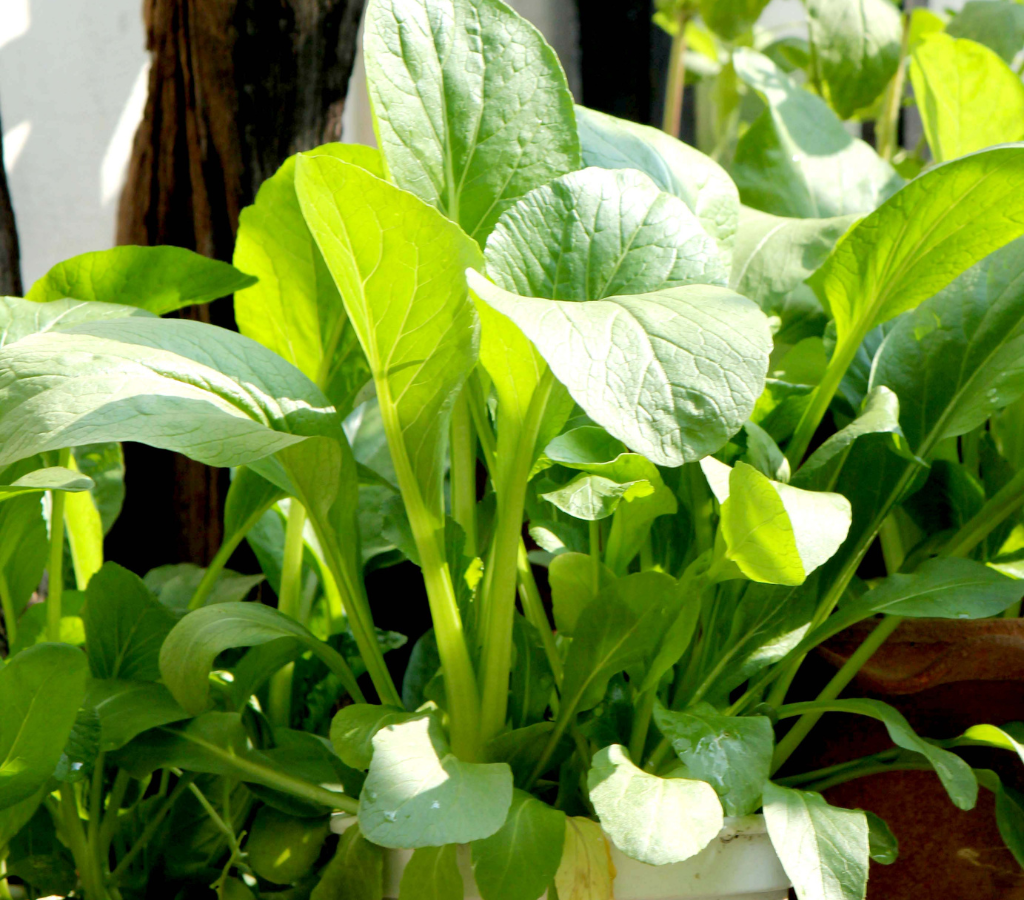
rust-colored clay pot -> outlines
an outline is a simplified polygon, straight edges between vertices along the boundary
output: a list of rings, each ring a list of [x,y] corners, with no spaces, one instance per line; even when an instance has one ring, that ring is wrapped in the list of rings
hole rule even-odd
[[[973,724],[1024,720],[1024,619],[970,620],[906,619],[863,669],[844,695],[880,698],[900,710],[920,735],[936,738],[954,737]],[[982,788],[976,809],[966,813],[954,808],[934,773],[913,771],[871,775],[827,790],[828,801],[841,806],[871,810],[887,821],[900,842],[900,858],[891,867],[872,864],[868,900],[918,900],[935,896],[955,900],[1024,900],[1024,873],[1001,841],[996,825],[991,794]],[[882,725],[873,720],[840,714],[826,715],[802,746],[787,771],[814,769],[883,750],[893,745]],[[809,659],[805,690],[823,685],[871,631],[876,622],[865,622],[836,636],[819,649],[819,660]],[[1006,752],[972,748],[963,754],[973,766],[995,769],[1006,782],[1024,789],[1024,777],[1019,760]]]

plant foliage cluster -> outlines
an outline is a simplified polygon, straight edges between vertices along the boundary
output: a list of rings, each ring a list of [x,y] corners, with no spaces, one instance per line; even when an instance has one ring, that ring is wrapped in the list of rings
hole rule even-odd
[[[991,771],[973,769],[957,750],[983,744],[1024,755],[1020,726],[979,726],[951,741],[923,739],[886,703],[839,695],[903,617],[977,618],[1019,613],[1024,532],[1024,144],[1024,86],[1007,63],[1024,44],[1020,5],[975,0],[947,25],[927,12],[904,17],[885,0],[808,0],[809,42],[752,31],[764,0],[664,3],[658,17],[683,42],[701,97],[714,99],[707,155],[660,132],[574,105],[556,58],[537,31],[498,0],[371,0],[364,45],[379,150],[335,143],[289,158],[242,214],[233,267],[179,249],[123,247],[62,262],[21,297],[0,301],[0,588],[8,651],[0,671],[0,847],[7,877],[33,896],[73,893],[91,900],[194,896],[210,884],[220,898],[381,898],[385,848],[412,848],[399,900],[460,900],[464,844],[483,900],[610,900],[609,846],[652,866],[688,860],[717,838],[726,819],[763,812],[772,842],[801,900],[863,899],[870,860],[892,862],[897,842],[877,816],[829,805],[821,791],[867,772],[933,769],[957,808],[972,809],[981,786],[995,794],[1000,832],[1024,864],[1024,800]],[[209,567],[170,566],[139,576],[103,559],[102,543],[125,494],[120,441],[142,442],[233,470],[222,548]],[[398,685],[385,658],[405,638],[375,627],[364,576],[403,559],[420,567],[433,621]],[[814,772],[795,771],[786,761],[823,713],[873,717],[889,731],[893,749]],[[806,653],[843,628],[875,619],[871,635],[815,701],[786,702]],[[928,140],[912,153],[896,153],[892,129],[909,74]],[[240,333],[162,314],[233,293]],[[246,539],[265,574],[244,577],[225,566]],[[849,116],[878,120],[879,152],[846,131]],[[265,577],[277,607],[247,599]],[[338,811],[351,818],[339,839],[328,827]]]

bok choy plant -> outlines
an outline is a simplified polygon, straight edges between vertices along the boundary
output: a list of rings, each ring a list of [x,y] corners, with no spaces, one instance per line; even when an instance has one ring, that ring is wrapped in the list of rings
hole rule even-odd
[[[365,25],[368,81],[380,150],[334,143],[289,158],[242,214],[232,268],[173,248],[122,248],[67,260],[4,309],[0,363],[0,587],[10,652],[0,674],[0,836],[9,877],[33,892],[73,892],[90,900],[193,895],[209,884],[219,897],[381,898],[385,848],[413,849],[399,899],[462,896],[456,846],[467,845],[483,900],[535,900],[552,887],[563,900],[610,900],[609,844],[651,866],[689,860],[719,835],[725,819],[763,812],[771,840],[801,900],[863,899],[870,860],[893,861],[896,839],[876,815],[830,806],[821,791],[863,773],[933,769],[957,808],[973,808],[980,784],[996,794],[1000,829],[1021,861],[1024,805],[993,771],[974,771],[955,750],[981,744],[1024,754],[1019,726],[983,725],[945,742],[921,737],[885,703],[839,695],[903,617],[986,618],[1020,606],[1020,336],[1024,327],[1024,146],[1011,143],[952,158],[906,182],[866,144],[826,149],[805,166],[790,165],[783,113],[818,100],[749,47],[733,59],[769,113],[759,130],[765,192],[750,191],[754,158],[737,156],[731,175],[709,157],[663,133],[574,105],[555,55],[535,29],[498,0],[372,0]],[[120,442],[130,439],[233,469],[222,547],[209,566],[160,568],[142,578],[102,558],[102,535],[121,499]],[[403,638],[374,626],[366,575],[404,558],[420,567],[432,619],[398,685],[385,657]],[[872,717],[886,727],[894,748],[814,772],[793,771],[789,757],[823,713]],[[786,702],[806,653],[847,626],[880,616],[872,633],[814,701]],[[232,292],[240,333],[161,314]],[[253,546],[278,605],[245,601],[258,582],[226,568],[243,539]],[[867,551],[880,543],[886,570],[866,569]],[[329,834],[330,814],[349,817],[340,839]],[[46,568],[46,602],[29,602]]]

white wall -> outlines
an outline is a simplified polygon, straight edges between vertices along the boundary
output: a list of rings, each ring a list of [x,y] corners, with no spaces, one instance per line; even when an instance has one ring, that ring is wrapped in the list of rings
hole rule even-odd
[[[0,0],[0,112],[4,133],[4,154],[21,244],[23,279],[27,287],[53,264],[74,254],[112,246],[116,208],[135,129],[144,107],[148,61],[141,12],[141,0]]]

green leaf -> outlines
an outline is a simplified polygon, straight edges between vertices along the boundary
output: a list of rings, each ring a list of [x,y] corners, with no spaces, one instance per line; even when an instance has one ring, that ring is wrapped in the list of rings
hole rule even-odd
[[[697,217],[704,229],[718,243],[724,262],[729,263],[739,212],[738,190],[728,175],[712,158],[659,130],[577,105],[576,114],[583,164],[608,169],[636,169],[649,176],[660,189],[681,199]]]
[[[870,384],[873,389],[883,385],[895,392],[901,400],[900,423],[912,449],[922,456],[945,439],[969,432],[1024,393],[1024,240],[1016,240],[982,260],[910,313],[897,320],[876,354]]]
[[[608,844],[600,825],[589,818],[573,816],[567,818],[562,859],[554,879],[554,886],[559,900],[612,900],[615,871]]]
[[[552,559],[548,569],[549,584],[551,588],[555,623],[558,632],[568,637],[572,636],[582,611],[602,590],[614,581],[615,575],[601,562],[584,553],[567,552],[559,554]]]
[[[732,40],[748,32],[757,21],[769,0],[700,0],[699,5],[701,15],[708,27],[725,40]]]
[[[1008,64],[1012,63],[1016,55],[1024,46],[1024,9],[1018,3],[1008,3],[1003,0],[969,0],[945,27],[947,34],[955,38],[965,38],[982,44],[994,51]]]
[[[248,863],[259,876],[275,884],[290,884],[298,881],[310,872],[316,862],[323,844],[330,832],[328,821],[321,818],[296,818],[264,805],[258,811],[250,827],[244,849]]]
[[[998,144],[1021,140],[1024,136],[1024,86],[1020,79],[998,55],[983,45],[964,39],[957,40],[946,34],[936,34],[923,41],[911,57],[910,75],[929,147],[936,162],[943,162]]]
[[[816,290],[828,305],[837,329],[837,357],[848,343],[858,345],[867,332],[942,290],[960,273],[1024,232],[1024,206],[1013,203],[1024,181],[1024,145],[990,149],[935,167],[917,178],[879,208],[853,226],[812,279]]]
[[[587,777],[589,795],[604,830],[619,849],[629,857],[651,865],[662,865],[680,862],[694,856],[716,838],[723,826],[722,807],[713,788],[705,781],[671,777],[663,778],[645,772],[632,763],[625,748],[617,744],[602,749],[595,755]]]
[[[738,141],[731,173],[745,204],[775,215],[803,218],[824,218],[869,212],[903,184],[895,170],[864,142],[851,136],[825,102],[796,84],[768,58],[748,48],[738,48],[733,57],[736,75],[760,95],[768,107]]]
[[[36,303],[25,299],[13,297],[0,297],[0,347],[5,347],[30,335],[61,329],[77,323],[125,318],[152,318],[153,314],[143,310],[111,303],[93,303],[74,300],[55,300],[44,303]]]
[[[579,151],[571,98],[560,62],[537,30],[499,0],[445,0],[441,2],[377,0],[367,9],[365,40],[367,80],[375,118],[375,130],[390,176],[398,186],[419,196],[458,224],[482,246],[501,213],[519,197],[558,176],[579,169]]]
[[[764,788],[764,812],[769,836],[787,874],[802,900],[865,900],[869,861],[869,841],[868,824],[864,812],[831,807],[819,793],[789,789],[770,782]]]
[[[91,775],[100,749],[101,737],[101,729],[100,720],[96,710],[92,708],[86,707],[78,711],[75,721],[54,771],[53,778],[63,783],[77,783]]]
[[[121,444],[114,442],[87,444],[74,448],[73,456],[78,472],[92,480],[93,486],[90,491],[92,501],[99,513],[103,534],[107,534],[121,512],[125,494],[125,466]]]
[[[86,646],[91,670],[94,678],[156,681],[160,676],[159,660],[160,648],[175,625],[175,616],[156,599],[140,578],[117,564],[107,562],[90,581],[82,614],[86,637]]]
[[[463,880],[457,858],[457,847],[454,843],[438,847],[420,847],[414,851],[402,874],[399,890],[399,900],[461,900],[464,895]]]
[[[807,0],[809,38],[815,48],[817,65],[830,103],[841,119],[848,119],[857,111],[869,106],[881,94],[895,74],[899,65],[902,34],[902,22],[898,9],[888,0]]]
[[[361,699],[361,692],[343,658],[327,644],[319,640],[298,622],[272,608],[256,603],[230,603],[204,607],[190,613],[178,622],[163,643],[159,657],[160,671],[164,682],[180,705],[194,716],[210,706],[209,675],[219,654],[228,648],[257,646],[285,637],[295,638],[316,655],[337,675],[354,698]]]
[[[710,704],[702,702],[680,712],[667,709],[659,703],[654,707],[655,724],[692,775],[713,785],[727,816],[742,816],[750,814],[760,806],[762,790],[769,777],[774,745],[774,730],[770,720],[762,716],[739,717],[722,715]]]
[[[1016,738],[1006,730],[987,724],[982,724],[969,727],[963,736],[967,739],[984,743],[1014,752],[1024,763],[1024,743]]]
[[[661,190],[649,177],[637,171],[589,168],[563,176],[529,193],[503,214],[487,242],[485,253],[489,277],[502,288],[520,295],[567,301],[595,300],[621,294],[640,294],[693,283],[724,285],[729,276],[716,243],[682,200]]]
[[[387,706],[357,703],[342,708],[333,718],[330,731],[331,741],[337,754],[345,764],[357,769],[366,770],[370,765],[373,753],[372,738],[382,728],[416,718],[418,714],[397,709]]]
[[[178,704],[165,686],[153,682],[131,681],[112,679],[102,680],[93,678],[89,681],[84,706],[95,710],[99,717],[100,731],[100,751],[107,752],[117,750],[146,730],[188,718],[188,714]]]
[[[234,253],[235,265],[258,276],[259,282],[237,294],[233,303],[240,332],[280,354],[318,384],[339,411],[347,414],[357,393],[371,376],[340,295],[314,239],[303,218],[295,186],[296,156],[291,156],[261,186],[253,204],[241,212]],[[309,151],[309,155],[327,155],[359,166],[377,176],[384,177],[380,154],[375,149],[358,145],[328,144]]]
[[[680,592],[673,590],[676,581],[663,573],[643,572],[619,578],[601,591],[593,602],[586,606],[577,623],[566,659],[560,716],[570,715],[593,708],[602,700],[611,676],[643,661],[654,652],[671,623],[677,618],[685,600]]]
[[[69,645],[44,643],[24,650],[9,659],[0,670],[0,809],[6,809],[35,794],[53,774],[85,694],[88,667],[85,654]]]
[[[460,230],[417,199],[357,167],[326,157],[301,157],[297,166],[297,189],[305,217],[335,279],[374,376],[382,416],[396,418],[404,447],[390,446],[393,457],[405,455],[427,507],[440,515],[447,425],[454,398],[475,361],[476,319],[466,291],[464,269],[481,264],[479,252]],[[404,493],[412,486],[401,483]]]
[[[33,470],[9,483],[0,485],[0,501],[25,493],[36,493],[52,490],[75,492],[89,491],[93,486],[92,480],[78,472],[62,467],[56,466]]]
[[[186,249],[172,246],[147,247],[137,246],[119,246],[107,250],[85,253],[59,263],[33,284],[26,297],[29,301],[40,302],[68,299],[120,304],[139,308],[160,315],[191,305],[205,303],[231,294],[255,283],[255,279],[226,263],[211,259]]]
[[[840,712],[867,716],[882,722],[890,737],[897,746],[920,754],[925,757],[935,770],[955,805],[962,809],[972,809],[976,803],[978,786],[970,768],[960,757],[918,736],[901,713],[884,702],[870,699],[839,699],[826,701],[811,701],[789,704],[779,708],[780,718],[803,714],[807,712]]]
[[[975,768],[974,772],[980,783],[995,794],[996,802],[996,821],[1001,838],[1018,863],[1024,867],[1024,796],[1018,791],[1003,784],[999,776],[994,771]]]
[[[319,881],[310,896],[310,900],[336,900],[340,895],[350,900],[381,900],[383,893],[383,849],[367,841],[362,835],[358,823],[353,822],[342,835],[333,857],[321,872]]]
[[[785,309],[788,298],[825,260],[836,242],[856,219],[854,215],[818,219],[787,218],[743,207],[740,214],[729,287],[756,302],[768,314],[780,314]]]
[[[612,515],[619,506],[620,502],[651,495],[654,489],[649,482],[643,480],[620,483],[598,475],[581,474],[563,487],[539,495],[564,512],[576,518],[591,521],[603,519]]]
[[[387,726],[373,737],[373,757],[360,801],[359,818],[361,828],[368,839],[384,847],[415,848],[474,841],[495,834],[506,819],[512,796],[512,772],[506,764],[466,763],[455,757],[442,737],[439,727],[431,716]]]
[[[864,811],[867,821],[869,832],[869,853],[872,860],[883,865],[890,865],[898,859],[898,842],[896,837],[883,819],[871,811]]]
[[[143,579],[145,584],[157,597],[164,606],[183,613],[188,610],[189,603],[207,570],[189,562],[158,567],[147,572]],[[263,575],[243,575],[228,569],[222,569],[205,601],[205,605],[228,602],[239,602],[245,599],[253,589],[265,580]]]
[[[751,302],[721,287],[694,285],[647,294],[579,303],[514,296],[474,273],[469,273],[471,287],[482,300],[514,322],[537,348],[554,373],[589,416],[617,438],[656,464],[672,466],[695,460],[719,449],[748,417],[762,389],[771,342],[765,317]]]
[[[796,585],[802,583],[808,575],[832,557],[846,538],[850,527],[852,514],[849,501],[840,494],[803,490],[769,479],[744,462],[738,462],[729,474],[727,497],[721,503],[721,531],[727,547],[726,557],[736,563],[750,580],[767,583]],[[719,469],[724,465],[712,458],[700,461],[704,471]]]
[[[126,439],[180,452],[213,466],[241,465],[265,457],[312,434],[337,434],[337,415],[314,385],[281,358],[242,335],[194,321],[134,317],[88,323],[25,337],[0,351],[0,465],[47,450]]]
[[[566,816],[562,811],[554,809],[526,792],[515,790],[507,817],[501,828],[493,836],[472,842],[471,847],[474,879],[482,900],[537,900],[551,884],[559,867],[566,833]]]

